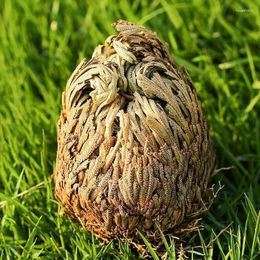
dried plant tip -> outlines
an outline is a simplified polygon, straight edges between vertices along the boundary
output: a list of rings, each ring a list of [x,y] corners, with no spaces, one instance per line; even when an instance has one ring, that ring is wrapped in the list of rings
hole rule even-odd
[[[131,241],[136,245],[140,244],[137,229],[154,242],[159,238],[157,224],[162,231],[175,234],[192,230],[196,227],[200,214],[206,210],[209,200],[207,193],[209,180],[214,169],[214,151],[200,103],[191,80],[185,70],[177,68],[170,55],[167,45],[161,42],[157,35],[145,28],[126,21],[120,21],[114,24],[119,35],[109,37],[103,45],[97,47],[90,61],[83,60],[73,73],[68,81],[63,97],[62,111],[58,124],[58,143],[57,160],[55,173],[56,179],[55,194],[68,214],[79,221],[86,229],[91,231],[106,241],[115,237]]]

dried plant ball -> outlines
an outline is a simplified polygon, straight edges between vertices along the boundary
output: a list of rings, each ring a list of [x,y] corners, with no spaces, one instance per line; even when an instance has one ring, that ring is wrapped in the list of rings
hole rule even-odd
[[[172,59],[167,45],[160,40],[156,34],[145,28],[126,21],[119,21],[113,25],[119,34],[108,37],[104,44],[96,48],[90,61],[83,60],[75,70],[68,81],[62,100],[62,110],[58,125],[58,146],[55,176],[56,180],[55,193],[68,215],[76,219],[88,230],[107,241],[115,237],[139,243],[137,229],[152,241],[159,239],[158,226],[165,232],[176,234],[195,228],[198,216],[206,210],[208,199],[208,183],[214,167],[214,153],[202,109],[192,82],[185,70],[178,68]]]

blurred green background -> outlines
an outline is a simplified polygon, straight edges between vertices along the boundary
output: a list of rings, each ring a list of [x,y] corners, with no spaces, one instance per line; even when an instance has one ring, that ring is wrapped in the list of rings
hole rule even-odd
[[[53,181],[50,177],[54,168],[56,153],[56,123],[59,117],[61,105],[61,95],[70,74],[83,57],[90,58],[95,46],[104,42],[105,38],[116,32],[110,24],[119,19],[125,19],[146,26],[156,32],[164,41],[168,42],[174,58],[179,65],[183,65],[189,72],[200,97],[211,128],[211,133],[216,147],[219,173],[214,176],[213,183],[224,185],[208,214],[203,219],[204,230],[191,236],[183,245],[186,256],[190,259],[257,259],[260,255],[259,223],[260,187],[260,35],[260,1],[243,0],[239,1],[198,0],[188,1],[147,0],[121,1],[89,1],[57,0],[51,1],[29,0],[0,0],[0,7],[0,255],[2,259],[134,259],[141,257],[125,243],[112,243],[106,246],[66,218],[58,206],[53,194]],[[176,241],[176,249],[173,241],[166,246],[168,259],[175,259],[175,253],[180,252]],[[153,259],[158,257],[151,251]]]

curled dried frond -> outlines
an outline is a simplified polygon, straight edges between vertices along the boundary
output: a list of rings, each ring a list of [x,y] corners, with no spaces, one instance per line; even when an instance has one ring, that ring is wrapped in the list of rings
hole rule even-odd
[[[104,44],[97,47],[90,61],[83,60],[70,77],[63,95],[63,107],[58,126],[58,147],[56,171],[56,196],[65,207],[68,214],[79,220],[84,227],[106,240],[115,237],[137,241],[137,230],[155,241],[159,236],[157,225],[165,232],[186,232],[193,229],[200,214],[206,210],[208,182],[214,167],[214,152],[201,106],[191,80],[186,72],[176,66],[172,59],[166,44],[162,43],[158,36],[146,28],[124,21],[120,21],[114,24],[119,35],[109,37]]]

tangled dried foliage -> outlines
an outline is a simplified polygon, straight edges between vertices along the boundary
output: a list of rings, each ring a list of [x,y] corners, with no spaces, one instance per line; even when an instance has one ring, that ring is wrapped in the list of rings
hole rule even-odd
[[[137,229],[154,242],[158,238],[158,224],[163,232],[171,232],[175,234],[188,231],[196,226],[198,217],[206,209],[208,182],[214,167],[214,153],[201,106],[191,80],[185,71],[177,67],[171,57],[167,45],[161,42],[157,35],[145,28],[125,21],[120,21],[114,24],[119,35],[109,37],[104,44],[97,47],[90,61],[83,60],[70,77],[63,95],[63,105],[58,127],[58,146],[56,170],[56,195],[68,214],[79,221],[83,226],[105,240],[117,237],[138,243]]]

